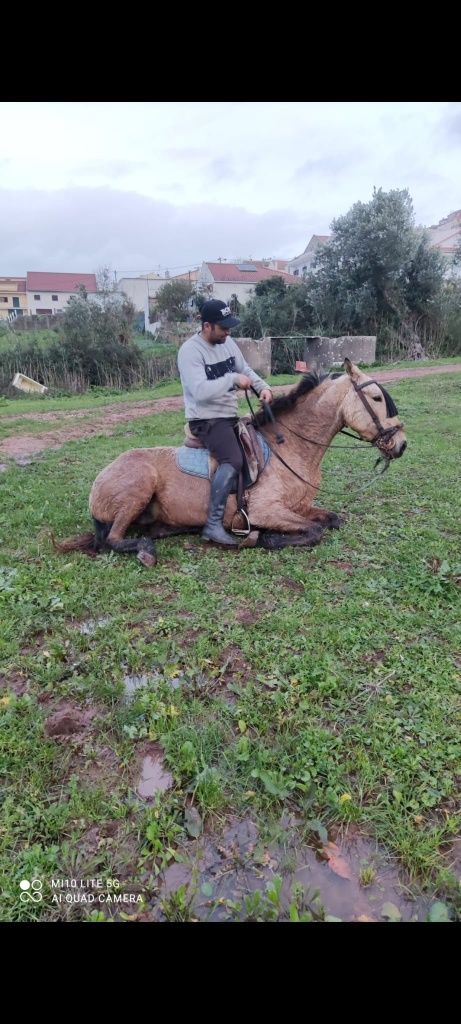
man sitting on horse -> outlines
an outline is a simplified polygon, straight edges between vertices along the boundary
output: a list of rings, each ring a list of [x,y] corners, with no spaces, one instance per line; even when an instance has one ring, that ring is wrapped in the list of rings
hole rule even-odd
[[[237,345],[229,335],[230,330],[239,324],[239,319],[232,315],[230,308],[221,300],[208,300],[201,307],[202,329],[182,344],[178,356],[178,365],[184,396],[186,417],[191,433],[198,438],[217,460],[218,466],[212,481],[208,518],[201,535],[204,539],[226,545],[237,545],[240,541],[223,528],[223,520],[227,499],[242,467],[243,455],[234,430],[238,420],[237,410],[238,404],[237,387],[246,390],[252,386],[263,401],[271,402],[273,395],[266,382],[249,367]]]

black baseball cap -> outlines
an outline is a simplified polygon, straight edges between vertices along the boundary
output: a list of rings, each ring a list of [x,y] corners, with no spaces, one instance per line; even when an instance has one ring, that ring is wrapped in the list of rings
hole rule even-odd
[[[240,323],[240,319],[232,315],[230,307],[220,300],[208,300],[202,306],[200,312],[202,323],[207,322],[228,329],[235,327]]]

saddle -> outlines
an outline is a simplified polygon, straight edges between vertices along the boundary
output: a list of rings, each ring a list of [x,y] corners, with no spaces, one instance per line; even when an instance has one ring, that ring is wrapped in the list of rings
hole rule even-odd
[[[243,454],[243,487],[250,487],[256,482],[267,461],[267,454],[261,444],[261,436],[252,425],[250,417],[240,418],[234,429]],[[207,449],[200,440],[191,434],[188,423],[186,423],[184,430],[186,436],[184,444],[186,448]],[[214,473],[218,464],[216,459],[209,454],[210,479]]]
[[[236,486],[231,493],[237,493],[237,510],[234,520],[240,515],[245,525],[243,529],[236,528],[233,521],[231,529],[233,533],[239,536],[246,537],[250,534],[250,526],[247,509],[248,505],[248,497],[246,491],[255,484],[266,465],[270,456],[270,449],[266,439],[253,427],[250,416],[239,419],[234,429],[243,455],[243,465]],[[183,447],[178,450],[177,460],[178,468],[193,475],[207,476],[210,480],[214,474],[218,464],[217,460],[211,455],[202,442],[191,434],[187,422],[184,429],[185,435],[185,441]],[[190,449],[198,449],[196,461]]]

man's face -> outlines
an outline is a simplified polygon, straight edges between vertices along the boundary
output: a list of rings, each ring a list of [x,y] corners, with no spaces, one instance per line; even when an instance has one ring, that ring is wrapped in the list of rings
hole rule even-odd
[[[230,329],[222,327],[217,324],[204,323],[203,332],[206,338],[206,340],[212,344],[221,344],[225,342],[230,333]]]

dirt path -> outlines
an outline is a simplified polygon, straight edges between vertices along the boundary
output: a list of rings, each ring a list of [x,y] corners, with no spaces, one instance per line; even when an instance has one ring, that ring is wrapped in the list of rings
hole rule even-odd
[[[117,425],[144,416],[148,416],[180,410],[184,404],[181,396],[130,403],[121,407],[120,403],[104,406],[89,422],[61,427],[35,435],[22,435],[5,439],[0,445],[0,455],[20,462],[48,448],[57,448],[66,442],[96,435],[110,436]],[[461,372],[461,362],[447,365],[378,371],[372,377],[382,383],[405,378],[426,376],[434,374]],[[45,422],[60,421],[67,418],[74,421],[89,415],[88,410],[78,410],[59,413],[52,412],[38,413],[25,413],[19,416],[3,417],[3,422],[27,419],[41,420]],[[274,394],[281,394],[290,390],[294,385],[274,386]]]

